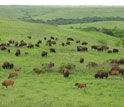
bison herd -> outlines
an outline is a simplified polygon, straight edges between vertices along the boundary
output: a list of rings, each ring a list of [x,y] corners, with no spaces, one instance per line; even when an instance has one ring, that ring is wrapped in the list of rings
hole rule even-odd
[[[25,47],[24,46],[31,49],[31,48],[35,48],[35,47],[39,48],[41,43],[43,43],[42,40],[38,40],[36,43],[36,44],[29,43],[29,44],[22,40],[20,42],[12,40],[9,40],[8,43],[1,43],[0,45],[0,49],[3,50],[7,50],[8,48],[8,53],[12,52],[11,51],[9,48],[11,44],[15,44],[14,45],[17,49],[16,48],[15,56],[20,56],[21,54],[21,48]],[[110,71],[98,70],[96,74],[94,74],[95,79],[96,78],[100,78],[101,79],[105,78],[107,79],[109,75],[115,75],[124,74],[124,69],[119,67],[120,64],[124,64],[124,59],[119,59],[121,60],[113,60],[109,63],[112,68]],[[110,49],[108,46],[101,45],[103,46],[97,45],[92,45],[91,48],[92,50],[103,51],[107,51],[107,53],[118,53],[119,51],[119,50],[115,48],[111,50]],[[71,73],[70,74],[70,69],[71,68],[73,68],[73,69],[77,66],[73,64],[69,64],[70,67],[70,68],[67,68],[65,67],[61,67],[61,69],[59,70],[64,77],[67,78],[68,78]],[[76,40],[76,41],[76,44],[82,44],[77,46],[77,50],[78,52],[81,51],[87,52],[88,50],[88,48],[86,47],[88,44],[89,43],[85,41],[83,42],[79,41],[81,40]],[[49,46],[56,45],[59,39],[52,36],[47,41],[47,37],[44,37],[44,39],[46,42],[46,44],[44,45]],[[12,69],[14,68],[14,64],[9,62],[5,62],[2,64],[2,68],[5,69]],[[17,71],[21,71],[21,67],[17,67],[16,69],[15,67],[15,72],[11,72],[8,77],[8,79],[15,77],[16,77],[17,79],[18,75]],[[72,44],[70,43],[74,41],[75,41],[73,38],[70,37],[66,39],[68,40],[64,42],[62,42],[59,44],[64,47]],[[2,82],[2,86],[5,86],[6,88],[10,85],[12,85],[13,88],[14,82],[14,80],[6,80]],[[40,65],[43,67],[46,67],[50,69],[51,69],[56,65],[52,62],[48,63],[44,63]],[[95,63],[97,62],[87,62],[89,63],[85,66],[88,67],[95,67],[100,66],[102,65]],[[86,88],[86,83],[75,83],[75,87],[76,86],[79,88]],[[33,71],[38,74],[43,73],[43,70],[38,68],[33,68]],[[42,51],[41,54],[42,57],[47,57],[48,53],[47,51]],[[51,53],[55,53],[57,52],[55,48],[51,48],[49,49]],[[82,56],[79,60],[79,61],[81,64],[84,63],[84,59]],[[29,55],[29,52],[25,51],[27,52],[24,52],[25,55]],[[30,36],[26,37],[29,39],[32,39],[32,37]],[[101,64],[105,65],[107,62]],[[84,46],[81,46],[82,45]]]

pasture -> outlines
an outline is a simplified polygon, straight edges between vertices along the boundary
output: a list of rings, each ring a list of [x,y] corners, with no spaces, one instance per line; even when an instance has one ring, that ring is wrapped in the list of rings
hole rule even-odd
[[[38,40],[43,40],[39,47],[34,46],[34,48],[27,48],[27,46],[21,47],[17,47],[13,44],[6,48],[11,50],[9,54],[7,50],[0,50],[0,80],[1,84],[4,80],[8,80],[8,76],[10,72],[14,72],[15,67],[21,67],[22,69],[18,73],[18,78],[13,78],[9,79],[15,81],[14,88],[10,86],[7,88],[0,86],[0,107],[59,107],[57,106],[64,107],[100,107],[98,106],[105,107],[124,107],[124,75],[121,74],[117,75],[109,75],[107,79],[105,77],[104,79],[94,78],[94,74],[99,70],[103,69],[108,73],[111,69],[110,63],[112,59],[118,59],[124,58],[124,48],[116,45],[120,40],[120,38],[116,38],[106,34],[100,32],[90,31],[89,32],[85,31],[81,31],[74,29],[70,29],[70,25],[59,26],[40,23],[34,23],[21,21],[16,18],[8,19],[6,14],[4,12],[0,19],[0,43],[6,43],[10,40],[19,41],[24,40],[27,44],[31,43],[35,45]],[[106,50],[100,52],[96,50],[91,49],[91,45],[102,45],[109,46],[110,49],[116,48],[119,49],[119,53],[114,53],[108,54]],[[68,63],[76,65],[76,68],[70,69],[69,72],[70,74],[68,78],[65,78],[60,71],[60,67],[63,65],[67,65]],[[55,45],[50,46],[46,46],[46,41],[50,39],[51,36],[58,38]],[[77,46],[84,46],[80,44],[83,42],[89,42],[86,46],[89,50],[85,52],[81,51],[77,51]],[[14,69],[3,69],[2,64],[6,61],[10,62],[14,64]],[[54,61],[55,66],[51,69],[45,68],[41,66],[44,63],[49,63]],[[75,86],[75,83],[79,83],[87,83],[87,88],[82,88],[80,89]],[[68,37],[72,37],[75,41],[70,41],[70,45],[62,46],[61,43],[66,42]],[[87,67],[88,62],[95,62],[100,65],[96,67]],[[45,19],[50,18],[57,17],[61,17],[62,14],[59,16],[56,13],[56,16],[50,12],[52,17],[46,16],[41,16],[45,18]],[[38,68],[44,71],[38,74],[33,71],[33,68]],[[16,49],[20,49],[21,53],[19,56],[15,56]],[[41,56],[42,51],[48,52],[48,54],[45,58]],[[8,12],[7,8],[0,7],[0,13],[6,10]],[[50,52],[50,48],[55,48],[56,53]],[[84,63],[80,63],[80,59],[82,56],[84,59]],[[7,16],[17,16],[14,12]],[[47,9],[44,8],[44,14],[47,13],[49,8]],[[65,17],[72,17],[71,15],[67,15],[63,13]],[[75,40],[79,40],[82,42],[77,44]],[[101,66],[102,62],[107,62],[107,64]],[[113,23],[113,27],[118,25],[115,24],[122,22]],[[31,36],[32,38],[28,40],[27,36]],[[123,8],[117,8],[116,12],[117,11],[121,11],[119,10]],[[112,7],[109,11],[115,11]],[[123,63],[119,67],[124,68]],[[32,6],[31,13],[34,14]],[[29,53],[28,55],[25,55],[25,51]],[[20,7],[25,10],[26,7]],[[76,11],[77,11],[77,8],[72,8]],[[47,40],[44,40],[44,37],[47,37]],[[83,11],[87,10],[88,7],[83,10]],[[84,26],[90,26],[90,22],[89,24]],[[33,7],[37,9],[39,7]],[[105,26],[108,24],[105,22]],[[78,26],[77,24],[72,26]],[[78,18],[79,16],[74,15]],[[99,23],[104,23],[103,21]],[[97,27],[97,22],[95,24]],[[114,12],[112,15],[114,16]],[[81,8],[78,9],[81,10]],[[98,14],[98,12],[95,13]]]

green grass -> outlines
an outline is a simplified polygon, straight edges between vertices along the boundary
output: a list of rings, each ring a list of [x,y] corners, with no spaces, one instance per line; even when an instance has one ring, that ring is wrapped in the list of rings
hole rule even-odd
[[[98,70],[103,69],[107,71],[111,70],[110,66],[102,66],[95,68],[87,68],[86,66],[89,61],[93,61],[99,63],[107,60],[114,59],[118,59],[123,58],[124,52],[122,47],[117,47],[116,44],[120,39],[116,38],[97,32],[87,32],[74,30],[69,28],[65,26],[61,27],[62,26],[54,26],[43,24],[38,24],[20,21],[15,19],[11,20],[7,19],[2,20],[1,18],[0,23],[0,37],[1,39],[0,43],[5,43],[11,39],[17,41],[23,40],[28,43],[32,42],[34,44],[39,40],[43,41],[39,48],[36,47],[32,49],[25,48],[20,48],[21,52],[21,55],[17,57],[14,55],[17,48],[14,47],[14,45],[10,45],[11,52],[10,54],[6,51],[0,51],[0,81],[6,80],[10,72],[14,72],[14,69],[10,70],[4,70],[1,66],[4,61],[9,61],[14,63],[15,67],[21,66],[23,68],[19,73],[18,79],[12,79],[16,81],[15,82],[14,88],[10,87],[6,88],[0,87],[0,107],[59,107],[57,106],[64,107],[100,107],[98,106],[105,107],[119,107],[124,106],[124,94],[123,92],[124,88],[123,75],[113,76],[109,76],[108,79],[104,79],[102,80],[94,78],[94,75]],[[74,40],[70,46],[61,47],[60,43],[66,40],[67,37],[72,37],[76,40],[86,41],[89,43],[87,46],[89,50],[86,52],[77,52],[76,47],[80,44],[76,44]],[[116,54],[109,54],[105,51],[99,52],[90,49],[91,45],[101,44],[99,41],[103,41],[111,48],[109,49],[115,48],[119,48],[120,52]],[[48,63],[53,61],[55,64],[54,72],[44,72],[40,74],[35,74],[33,70],[35,67],[43,69],[41,66],[42,63]],[[69,78],[64,78],[62,74],[59,72],[59,68],[63,63],[71,63],[76,65],[76,69],[70,70],[70,74]],[[45,46],[45,40],[43,40],[44,35],[48,37],[53,36],[60,38],[55,46],[51,46],[56,49],[56,53],[50,53],[49,48],[51,47]],[[87,89],[79,89],[73,85],[77,82],[83,82],[87,84]],[[41,57],[41,52],[45,50],[45,51],[49,52],[47,57]],[[86,61],[82,64],[79,63],[80,57],[83,57]],[[25,56],[24,52],[28,51],[30,55]],[[30,40],[26,37],[30,35],[33,38]],[[114,23],[113,26],[117,26]]]
[[[118,16],[120,17],[124,17],[123,12],[124,7],[108,7],[102,6],[104,7],[96,6],[92,7],[88,6],[69,6],[71,7],[63,6],[58,7],[60,6],[0,6],[0,18],[7,18],[12,19],[19,18],[23,17],[28,16],[34,19],[39,19],[46,20],[60,18],[64,18],[68,19],[69,18],[78,18],[91,17],[95,16],[106,17],[114,17]]]
[[[102,27],[111,29],[116,28],[123,30],[124,28],[124,21],[102,21],[100,22],[87,23],[81,24],[73,24],[63,25],[59,25],[60,27],[69,28],[71,27],[76,28],[84,28],[91,27],[102,28]]]

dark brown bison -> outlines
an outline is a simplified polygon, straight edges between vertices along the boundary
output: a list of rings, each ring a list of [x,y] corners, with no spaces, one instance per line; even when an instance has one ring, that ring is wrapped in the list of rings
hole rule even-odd
[[[11,85],[13,88],[14,86],[14,81],[12,80],[5,80],[2,82],[2,86],[5,86],[6,88]]]
[[[94,45],[90,47],[92,48],[90,49],[95,49],[95,50],[99,47],[95,45]]]
[[[8,41],[10,45],[11,44],[14,42],[11,40]]]
[[[21,40],[19,46],[22,46],[20,47],[25,46],[28,44],[26,43],[22,40],[22,42]]]
[[[108,50],[107,54],[108,53],[112,53],[112,50]]]
[[[60,44],[63,46],[65,46],[65,44],[63,43]]]
[[[29,39],[33,38],[31,36],[27,36],[28,40]]]
[[[87,47],[77,46],[77,51],[88,51],[88,48]]]
[[[118,53],[120,51],[117,49],[113,49],[113,53]]]
[[[70,42],[68,41],[65,43],[68,45],[70,45]]]
[[[44,41],[45,40],[48,38],[44,37]]]
[[[38,40],[37,44],[41,44],[43,42],[40,40]]]
[[[19,56],[21,54],[20,49],[17,49],[15,55],[15,56]]]
[[[41,56],[47,56],[48,53],[45,51],[44,50],[41,54]]]
[[[28,48],[34,48],[34,45],[30,43],[29,43],[27,47]]]
[[[87,42],[82,42],[82,45],[87,45],[89,43]]]
[[[77,40],[76,43],[80,43],[80,40]]]
[[[119,64],[124,64],[124,59],[122,57],[119,61]]]
[[[56,53],[56,50],[54,48],[50,48],[50,52],[52,52]]]
[[[98,77],[102,79],[105,77],[107,78],[108,76],[108,72],[106,72],[103,70],[99,70],[94,76],[95,78],[99,78]]]
[[[36,47],[40,47],[39,44],[35,44]]]
[[[15,66],[14,65],[8,62],[4,62],[2,65],[2,68],[7,69],[11,69]]]
[[[95,62],[88,62],[87,67],[95,67],[99,65]]]
[[[2,45],[1,50],[6,50],[7,49],[4,45],[3,47]]]
[[[15,47],[19,46],[18,45],[18,42],[15,42]]]
[[[80,63],[83,63],[84,62],[84,58],[80,58]]]
[[[79,88],[86,88],[86,83],[75,83],[75,87],[76,86]]]
[[[8,77],[8,79],[15,77],[16,77],[17,80],[18,74],[17,72],[11,72]]]
[[[63,69],[63,73],[64,77],[69,77],[69,70],[67,69]]]
[[[54,40],[54,37],[52,36],[49,38]]]
[[[67,37],[67,40],[74,41],[74,39],[69,37],[68,39]]]
[[[10,53],[10,49],[8,49],[8,53]]]
[[[32,70],[34,71],[39,74],[39,73],[43,72],[41,69],[35,68]]]
[[[103,51],[103,48],[102,47],[98,47],[97,50],[98,51]]]
[[[30,53],[26,52],[25,51],[25,55],[28,55]]]

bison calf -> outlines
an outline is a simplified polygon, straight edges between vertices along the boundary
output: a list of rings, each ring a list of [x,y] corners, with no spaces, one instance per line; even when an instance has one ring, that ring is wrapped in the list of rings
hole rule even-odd
[[[13,80],[5,80],[2,82],[2,86],[5,86],[6,88],[11,85],[13,88],[14,82]]]
[[[8,79],[11,78],[16,77],[17,78],[18,77],[18,73],[16,72],[11,72],[8,77]]]
[[[76,86],[79,88],[86,88],[86,84],[84,83],[75,83],[75,87]]]

